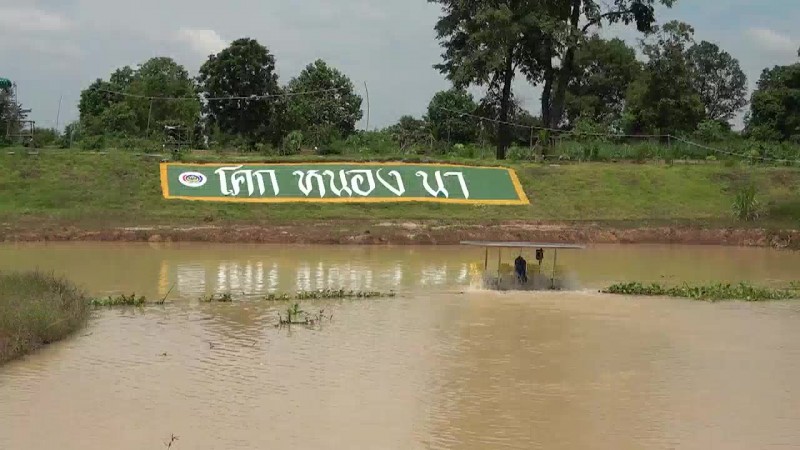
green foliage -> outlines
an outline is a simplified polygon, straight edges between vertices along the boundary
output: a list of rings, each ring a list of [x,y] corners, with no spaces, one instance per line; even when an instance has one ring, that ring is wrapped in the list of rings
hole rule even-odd
[[[430,101],[426,118],[425,118],[435,139],[452,143],[470,143],[476,140],[478,132],[478,121],[474,118],[463,114],[474,114],[478,106],[470,93],[460,89],[450,89],[450,90],[437,92]]]
[[[431,140],[432,136],[428,122],[424,120],[417,119],[411,116],[401,116],[397,124],[388,127],[385,131],[399,147],[401,154],[414,149],[414,148]]]
[[[787,66],[777,66],[771,69],[765,69],[751,98],[751,109],[747,122],[746,133],[756,139],[766,141],[785,141],[800,142],[800,87],[800,63]]]
[[[60,137],[59,133],[56,129],[48,128],[41,128],[37,127],[34,131],[34,141],[37,146],[48,147],[56,144]]]
[[[289,98],[288,105],[289,122],[292,128],[306,132],[310,130],[323,128],[333,130],[327,133],[346,137],[355,130],[356,122],[362,118],[363,114],[361,109],[362,98],[356,94],[354,86],[350,79],[338,70],[328,66],[323,60],[318,60],[304,68],[298,77],[290,81],[287,89],[289,94],[295,94]],[[302,95],[306,92],[319,92],[312,95]]]
[[[618,284],[613,285],[603,291],[604,293],[635,296],[666,296],[710,301],[731,300],[758,301],[794,299],[800,297],[797,292],[789,290],[780,290],[755,287],[746,283],[741,283],[736,285],[726,284],[715,284],[707,286],[692,286],[686,285],[675,287],[665,287],[659,284],[644,285],[637,282]]]
[[[737,193],[733,205],[734,216],[739,220],[746,221],[753,221],[759,218],[759,203],[756,197],[756,189],[754,184],[749,184],[749,185],[741,189]]]
[[[109,296],[105,298],[94,298],[89,301],[89,304],[94,307],[130,306],[143,306],[148,302],[145,296],[136,296],[135,294],[127,295],[123,294],[116,296]]]
[[[34,350],[42,345],[54,342],[67,336],[82,326],[88,317],[89,312],[84,294],[72,283],[64,279],[37,272],[0,272],[0,364]]]
[[[170,58],[164,57],[155,57],[133,69],[127,66],[117,70],[109,76],[109,81],[98,79],[82,92],[79,107],[82,134],[86,136],[112,135],[119,136],[145,136],[148,130],[154,135],[161,135],[164,125],[178,123],[188,126],[193,125],[199,116],[200,104],[194,84],[185,68]],[[185,98],[185,100],[149,100],[141,97]]]
[[[299,291],[292,294],[284,293],[273,293],[266,296],[266,301],[312,300],[335,299],[348,299],[391,298],[397,296],[394,291],[385,292],[377,291],[358,291],[339,289],[341,290],[324,289],[326,290],[306,291]]]
[[[642,50],[650,58],[641,77],[631,85],[628,92],[627,107],[632,120],[627,125],[629,133],[676,134],[694,131],[705,115],[702,99],[694,86],[691,66],[685,51],[693,42],[694,28],[681,22],[674,21],[667,23],[655,37],[643,43]]]
[[[303,143],[303,136],[302,132],[298,131],[292,131],[284,138],[281,147],[281,155],[293,155],[299,153]]]
[[[729,139],[731,134],[730,127],[717,120],[705,120],[698,125],[697,129],[694,133],[694,138],[705,143],[714,143],[724,141]]]
[[[622,114],[627,91],[630,85],[639,75],[643,66],[636,58],[636,51],[620,39],[604,40],[598,35],[594,35],[578,48],[575,59],[575,76],[568,84],[566,102],[566,114],[570,123],[575,123],[579,118],[597,123],[609,124]]]
[[[687,56],[692,72],[693,87],[700,97],[705,107],[705,116],[709,120],[727,123],[747,104],[747,79],[739,64],[739,61],[713,43],[703,41],[689,48]]]
[[[233,302],[233,298],[232,294],[228,293],[224,293],[222,294],[214,294],[206,296],[201,297],[199,300],[204,303],[229,303]]]
[[[223,133],[241,136],[247,139],[251,149],[255,148],[255,143],[260,140],[269,140],[280,142],[281,138],[275,131],[281,120],[279,116],[282,106],[279,100],[272,99],[256,98],[264,95],[276,95],[282,93],[278,83],[274,57],[267,48],[252,39],[244,38],[233,42],[218,54],[210,56],[200,69],[198,80],[205,98],[241,97],[234,101],[209,101],[205,108],[209,125],[218,127]]]

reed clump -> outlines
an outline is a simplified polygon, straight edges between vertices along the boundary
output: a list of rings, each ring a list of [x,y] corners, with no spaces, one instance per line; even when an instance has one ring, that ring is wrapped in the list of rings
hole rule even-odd
[[[30,352],[42,346],[62,339],[80,328],[85,322],[89,314],[88,303],[84,293],[69,280],[38,272],[0,272],[0,364]]]

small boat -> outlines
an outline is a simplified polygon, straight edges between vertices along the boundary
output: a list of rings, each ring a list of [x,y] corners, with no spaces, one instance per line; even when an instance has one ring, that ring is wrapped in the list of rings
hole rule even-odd
[[[562,272],[557,264],[559,250],[576,250],[585,249],[585,246],[577,244],[569,244],[522,242],[474,241],[462,241],[461,245],[481,247],[485,248],[484,265],[482,277],[482,288],[491,290],[510,291],[561,290],[568,288],[569,280],[565,279]],[[553,264],[551,269],[546,271],[542,264],[545,258],[545,250],[553,250]],[[490,249],[497,249],[497,270],[489,270]],[[503,249],[512,250],[511,254],[517,257],[513,265],[503,262]],[[528,264],[523,255],[524,250],[533,251],[535,260],[539,264]]]

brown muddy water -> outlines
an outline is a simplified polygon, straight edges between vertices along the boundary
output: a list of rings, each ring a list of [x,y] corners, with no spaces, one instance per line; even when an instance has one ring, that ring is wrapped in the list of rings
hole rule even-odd
[[[482,250],[457,247],[344,247],[168,244],[72,244],[0,245],[0,270],[36,268],[68,276],[96,296],[131,291],[157,299],[171,290],[167,306],[99,310],[80,334],[0,368],[0,449],[159,449],[174,434],[173,449],[529,449],[533,448],[672,449],[733,449],[800,448],[800,302],[708,303],[676,299],[615,297],[595,293],[598,287],[625,280],[680,282],[744,281],[777,286],[800,277],[800,253],[748,248],[646,246],[596,246],[582,252],[560,252],[559,261],[579,275],[582,290],[556,293],[492,293],[469,287],[476,268],[483,265]],[[278,312],[287,306],[259,300],[266,292],[342,287],[347,289],[398,290],[400,297],[374,300],[302,302],[303,309],[325,309],[333,318],[316,327],[275,328]],[[200,294],[229,292],[240,299],[230,304],[198,303]]]

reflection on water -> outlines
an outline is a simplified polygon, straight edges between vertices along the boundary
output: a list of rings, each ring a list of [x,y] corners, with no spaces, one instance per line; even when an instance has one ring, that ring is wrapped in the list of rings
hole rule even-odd
[[[133,291],[152,297],[162,297],[170,292],[170,299],[194,299],[203,294],[230,292],[237,295],[258,296],[269,292],[326,289],[422,291],[462,290],[477,282],[484,267],[483,250],[463,247],[343,247],[171,244],[40,244],[0,246],[0,269],[35,268],[66,274],[99,295]],[[585,288],[598,288],[616,281],[657,281],[669,283],[726,281],[730,282],[751,281],[761,284],[783,284],[800,274],[800,254],[763,249],[696,246],[597,246],[584,251],[561,251],[558,256],[559,264]],[[545,260],[543,273],[551,273],[549,254]],[[488,270],[496,270],[498,260],[492,255]],[[511,262],[517,253],[505,253],[503,262]],[[533,255],[525,254],[529,261],[535,261]]]
[[[58,245],[0,246],[0,268],[39,268],[68,275],[95,293],[138,292],[152,297],[170,294],[171,303],[163,307],[99,310],[87,328],[73,338],[0,368],[0,449],[54,448],[83,450],[160,448],[172,433],[180,436],[175,449],[347,448],[462,449],[510,448],[707,449],[798,448],[800,440],[800,303],[711,303],[678,300],[605,296],[588,291],[553,293],[493,293],[465,289],[483,263],[480,253],[459,248],[353,248],[186,245]],[[779,285],[800,274],[800,254],[757,249],[635,246],[603,247],[558,256],[591,288],[619,280],[753,281]],[[303,309],[324,309],[335,317],[315,328],[274,328],[281,305],[252,299],[226,304],[194,302],[201,293],[226,292],[260,295],[267,292],[340,287],[345,289],[402,290],[404,295],[390,300],[306,302]]]

